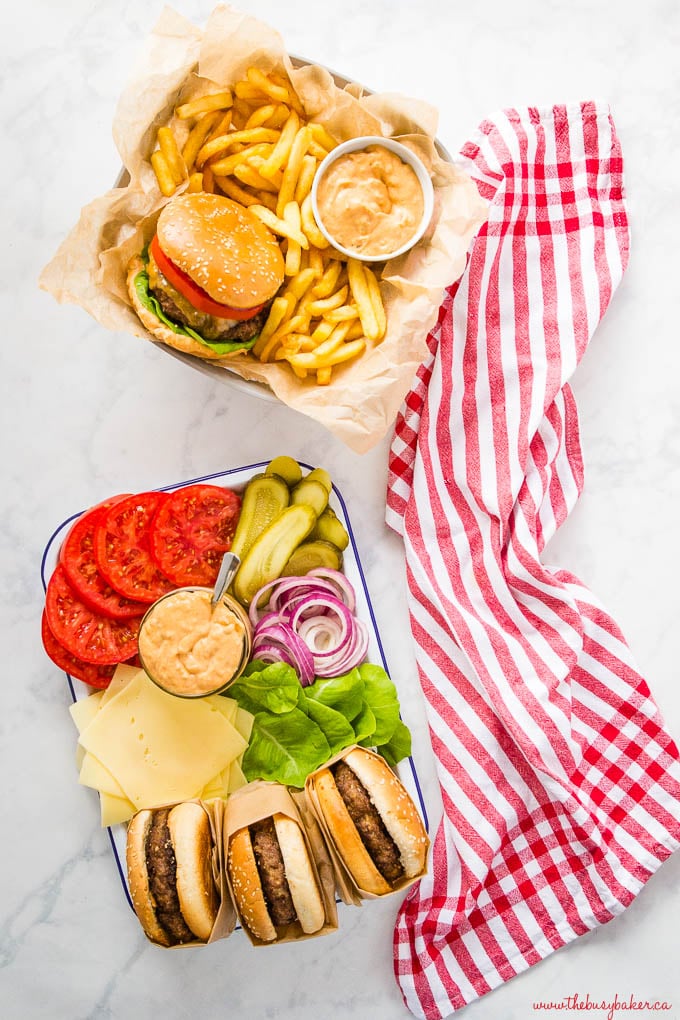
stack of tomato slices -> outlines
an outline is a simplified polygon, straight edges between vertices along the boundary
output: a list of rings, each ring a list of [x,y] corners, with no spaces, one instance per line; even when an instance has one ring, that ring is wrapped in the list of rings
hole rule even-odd
[[[61,546],[58,563],[48,583],[42,623],[42,638],[45,651],[55,664],[75,678],[97,688],[107,687],[119,662],[137,663],[137,638],[141,620],[149,605],[167,592],[185,585],[214,586],[223,555],[231,546],[241,507],[240,496],[228,489],[206,484],[193,484],[168,493],[155,491],[132,495],[118,495],[86,511],[75,522]]]

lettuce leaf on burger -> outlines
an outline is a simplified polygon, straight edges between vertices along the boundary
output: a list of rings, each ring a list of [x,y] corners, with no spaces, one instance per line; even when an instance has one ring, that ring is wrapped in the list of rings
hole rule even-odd
[[[180,195],[164,207],[158,220],[156,233],[145,252],[131,261],[128,271],[127,286],[133,306],[145,327],[159,340],[186,353],[209,359],[222,358],[240,354],[253,346],[267,318],[268,307],[284,280],[284,261],[276,236],[246,207],[225,197],[204,193]]]

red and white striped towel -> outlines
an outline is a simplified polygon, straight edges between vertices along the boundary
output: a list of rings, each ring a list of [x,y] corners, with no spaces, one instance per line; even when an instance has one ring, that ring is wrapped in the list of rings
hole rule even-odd
[[[578,499],[583,480],[576,405],[568,383],[620,280],[629,254],[619,143],[607,109],[589,103],[546,110],[507,111],[482,125],[459,159],[489,202],[489,219],[473,246],[464,276],[450,289],[429,342],[431,352],[398,419],[391,452],[387,522],[404,536],[412,631],[444,806],[444,816],[435,836],[430,874],[411,890],[399,913],[394,938],[395,972],[408,1008],[429,1020],[448,1015],[624,909],[663,860],[680,844],[680,771],[678,753],[618,628],[596,598],[569,571],[543,566],[540,553]]]

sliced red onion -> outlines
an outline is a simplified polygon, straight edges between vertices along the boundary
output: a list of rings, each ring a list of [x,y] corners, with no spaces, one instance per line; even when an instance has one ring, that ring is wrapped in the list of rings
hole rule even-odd
[[[315,676],[331,677],[342,674],[364,661],[368,650],[369,638],[367,626],[354,616],[356,601],[354,589],[345,576],[338,571],[319,567],[303,576],[280,578],[263,586],[256,594],[251,603],[249,615],[254,627],[252,656],[267,661],[285,661],[297,669],[303,687],[313,682]],[[259,608],[262,598],[269,591],[267,605]]]

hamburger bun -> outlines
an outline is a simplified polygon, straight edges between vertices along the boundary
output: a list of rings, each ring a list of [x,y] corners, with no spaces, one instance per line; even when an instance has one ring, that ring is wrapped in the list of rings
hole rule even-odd
[[[398,778],[381,757],[361,748],[354,748],[335,763],[314,773],[309,780],[328,832],[344,864],[359,889],[377,896],[390,892],[424,873],[429,842],[423,823],[411,798]]]
[[[242,922],[254,937],[263,942],[274,942],[283,930],[297,924],[304,934],[313,934],[323,927],[325,919],[324,904],[303,834],[297,822],[282,814],[277,814],[239,830],[230,837],[227,861],[227,868],[236,907]]]
[[[198,803],[186,802],[171,808],[146,809],[138,812],[130,822],[127,834],[126,857],[129,889],[134,909],[147,937],[160,945],[169,946],[197,941],[207,941],[212,931],[219,907],[219,894],[214,882],[212,867],[213,844],[209,818],[204,809]]]

